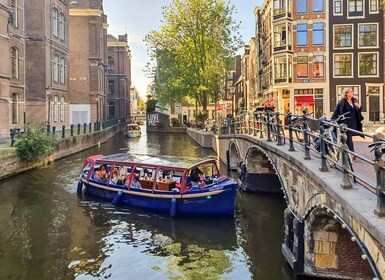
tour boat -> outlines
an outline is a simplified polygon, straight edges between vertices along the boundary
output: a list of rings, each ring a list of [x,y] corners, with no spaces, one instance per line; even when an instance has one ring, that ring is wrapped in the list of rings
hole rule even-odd
[[[210,158],[197,160],[191,158],[167,156],[134,155],[126,153],[105,156],[96,155],[86,158],[81,171],[81,177],[77,186],[77,193],[82,193],[84,188],[85,192],[111,201],[113,205],[123,205],[143,208],[151,211],[168,214],[173,217],[178,216],[225,216],[234,215],[237,187],[236,181],[229,177],[220,175],[217,160]],[[199,179],[196,175],[199,170]]]
[[[127,134],[126,132],[127,137],[133,138],[138,137],[142,136],[141,135],[141,129],[139,125],[135,123],[136,124],[128,124],[127,127]]]

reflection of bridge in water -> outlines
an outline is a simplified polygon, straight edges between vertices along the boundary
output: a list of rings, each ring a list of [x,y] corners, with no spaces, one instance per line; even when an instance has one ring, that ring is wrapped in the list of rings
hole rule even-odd
[[[302,275],[337,278],[346,277],[356,279],[385,279],[385,253],[383,249],[385,245],[385,218],[381,218],[384,214],[384,196],[382,188],[385,182],[384,171],[384,161],[378,155],[376,160],[369,154],[368,142],[356,142],[356,151],[359,155],[359,159],[353,163],[357,182],[353,182],[352,175],[347,170],[335,168],[325,167],[325,161],[321,160],[320,155],[308,150],[302,151],[299,144],[289,145],[286,138],[286,144],[269,141],[265,138],[258,138],[255,129],[240,131],[236,134],[216,136],[212,138],[213,146],[222,160],[227,163],[229,168],[239,170],[244,177],[250,172],[254,175],[277,176],[281,185],[281,190],[287,205],[284,215],[285,222],[282,252],[286,260],[297,275]]]

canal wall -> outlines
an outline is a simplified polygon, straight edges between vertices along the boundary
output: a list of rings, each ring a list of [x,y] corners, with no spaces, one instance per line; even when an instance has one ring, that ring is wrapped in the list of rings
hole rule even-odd
[[[213,134],[213,133],[196,129],[192,128],[187,128],[186,131],[189,136],[201,146],[207,148],[214,148],[215,141],[215,137]]]
[[[111,138],[118,133],[122,133],[123,128],[125,124],[123,123],[119,123],[101,131],[94,132],[89,134],[82,135],[78,135],[63,139],[58,140],[55,147],[53,154],[41,161],[33,163],[29,162],[21,162],[18,157],[13,154],[1,158],[2,163],[0,166],[0,180],[4,179],[23,172],[42,166],[50,162],[76,153],[87,149],[107,141]]]

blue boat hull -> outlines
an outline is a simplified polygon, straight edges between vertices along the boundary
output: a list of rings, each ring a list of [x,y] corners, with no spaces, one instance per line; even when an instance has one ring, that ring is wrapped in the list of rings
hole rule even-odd
[[[236,182],[231,179],[226,183],[218,184],[202,189],[192,189],[183,194],[176,192],[141,189],[124,189],[122,186],[110,185],[92,180],[87,181],[83,179],[83,184],[88,193],[110,201],[114,204],[132,206],[147,209],[153,212],[168,214],[172,216],[232,216],[234,215],[237,186]]]

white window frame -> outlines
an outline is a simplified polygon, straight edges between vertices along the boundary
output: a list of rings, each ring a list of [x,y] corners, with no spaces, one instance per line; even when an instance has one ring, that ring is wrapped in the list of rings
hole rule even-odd
[[[19,50],[17,47],[13,46],[11,48],[11,74],[12,78],[17,79],[19,79],[19,67],[20,61],[19,54]]]
[[[56,123],[58,122],[58,111],[59,99],[57,95],[54,96],[53,107],[53,122]]]
[[[367,1],[363,0],[347,0],[347,16],[348,20],[350,18],[358,19],[356,18],[365,18],[365,2]],[[350,16],[350,12],[349,7],[350,9],[349,2],[352,1],[362,1],[362,15],[358,16]]]
[[[368,10],[369,10],[369,14],[378,14],[379,12],[379,1],[377,0],[369,0],[369,4],[367,5],[369,5]],[[373,1],[376,5],[376,10],[373,10],[372,12],[371,8],[372,6],[371,4]]]
[[[376,50],[379,46],[379,27],[378,23],[374,22],[369,22],[367,23],[359,23],[358,26],[357,31],[357,35],[358,49],[367,49],[376,48]],[[363,25],[376,25],[376,45],[374,46],[360,46],[360,26],[362,26]]]
[[[354,47],[354,25],[352,24],[337,24],[333,26],[333,49],[353,49]],[[341,26],[351,26],[351,40],[352,42],[350,47],[343,46],[341,47],[335,45],[334,42],[335,34],[336,36],[335,29],[336,27],[340,27]]]
[[[56,54],[54,54],[53,65],[53,80],[55,83],[59,83],[59,56]]]
[[[52,12],[52,31],[54,36],[57,37],[58,37],[58,11],[56,7],[53,7]]]
[[[59,64],[60,66],[59,71],[60,69],[59,74],[60,84],[65,84],[65,59],[66,58],[62,57],[60,59],[60,64]]]
[[[359,52],[358,55],[358,77],[368,77],[372,78],[375,77],[379,77],[379,63],[380,65],[379,57],[379,53],[377,52]],[[375,54],[377,58],[376,69],[376,74],[370,75],[360,75],[360,56],[363,54]]]
[[[333,0],[333,16],[342,16],[343,14],[343,0]],[[341,4],[341,11],[340,13],[336,13],[335,10],[335,4],[336,2],[340,2]]]
[[[353,74],[354,66],[353,68],[354,62],[354,54],[352,53],[334,53],[333,56],[333,77],[336,78],[350,78],[354,77],[354,72]],[[335,57],[338,55],[350,55],[352,59],[351,60],[351,75],[342,76],[338,75],[335,74]]]

